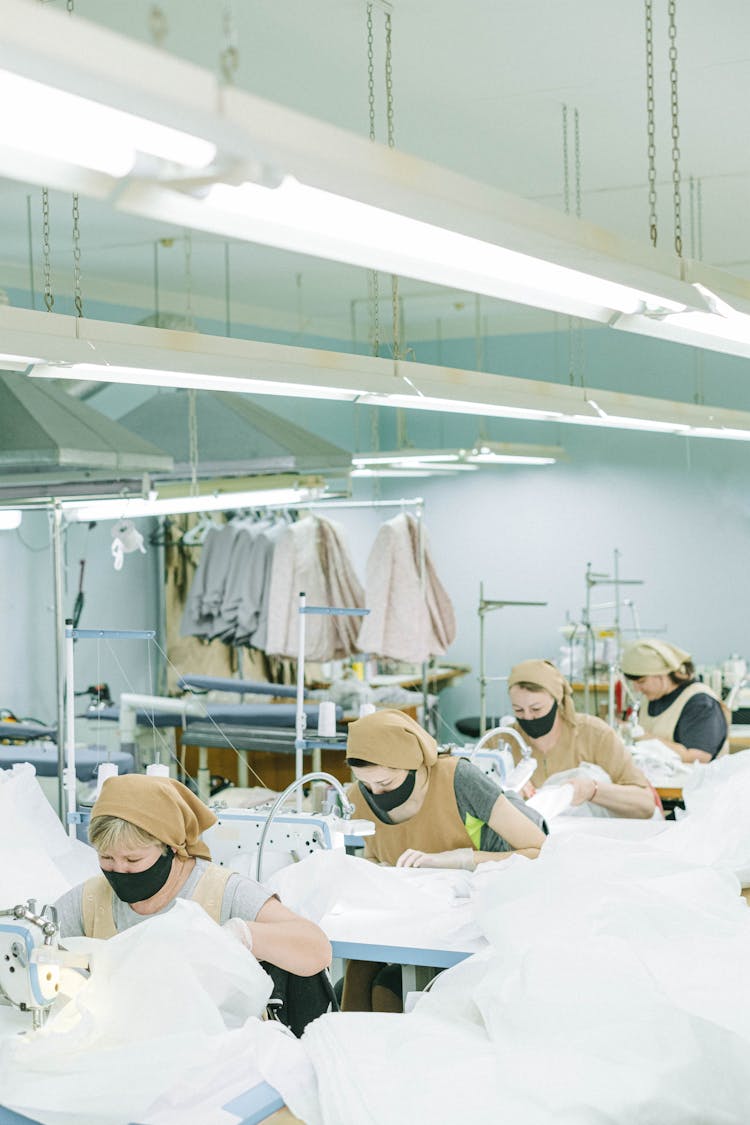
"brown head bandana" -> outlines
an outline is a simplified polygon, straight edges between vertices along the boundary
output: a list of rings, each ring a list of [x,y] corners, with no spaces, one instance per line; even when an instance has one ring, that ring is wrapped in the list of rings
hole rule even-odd
[[[575,723],[575,710],[571,686],[562,674],[550,661],[538,659],[522,661],[512,668],[508,680],[508,689],[517,684],[533,684],[547,691],[556,701],[562,718],[571,724]]]
[[[347,759],[359,759],[374,764],[397,769],[415,769],[424,764],[429,769],[437,760],[437,745],[434,739],[413,719],[404,712],[393,709],[382,709],[355,721],[348,726]]]
[[[186,786],[171,778],[131,774],[108,778],[104,783],[100,794],[91,811],[91,819],[98,816],[113,816],[135,825],[174,849],[178,856],[184,858],[195,856],[211,860],[210,851],[202,839],[202,832],[216,823],[216,816]]]

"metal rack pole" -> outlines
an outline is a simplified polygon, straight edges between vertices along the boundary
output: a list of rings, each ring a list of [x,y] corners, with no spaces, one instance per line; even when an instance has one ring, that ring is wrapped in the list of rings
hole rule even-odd
[[[480,630],[480,672],[479,676],[480,686],[480,738],[486,733],[486,686],[490,679],[485,672],[485,636],[484,617],[489,612],[509,606],[546,606],[548,602],[484,599],[483,582],[480,582],[480,596],[478,609]]]

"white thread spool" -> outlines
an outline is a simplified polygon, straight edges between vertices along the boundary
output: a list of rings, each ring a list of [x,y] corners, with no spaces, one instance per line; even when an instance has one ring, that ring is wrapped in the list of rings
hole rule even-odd
[[[147,766],[146,770],[146,774],[150,776],[169,777],[169,768],[167,765],[159,763],[154,763]]]
[[[98,766],[97,773],[97,777],[96,796],[98,797],[101,791],[102,786],[107,779],[118,775],[118,766],[114,763],[102,763]]]
[[[318,724],[318,737],[331,737],[336,735],[336,706],[334,702],[330,701],[321,701],[319,705]]]
[[[368,715],[375,713],[376,707],[371,703],[364,703],[360,705],[359,712],[359,718],[362,718]]]

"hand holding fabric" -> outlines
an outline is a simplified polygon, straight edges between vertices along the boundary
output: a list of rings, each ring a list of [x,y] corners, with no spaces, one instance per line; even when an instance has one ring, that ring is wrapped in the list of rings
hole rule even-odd
[[[427,853],[414,849],[408,849],[397,859],[396,867],[403,867],[454,869],[475,870],[475,850],[469,847],[436,853]]]
[[[253,944],[253,939],[248,923],[237,917],[233,917],[223,923],[222,928],[248,949],[252,952]]]
[[[573,790],[573,796],[571,802],[571,806],[577,806],[592,800],[598,790],[598,785],[594,778],[589,775],[582,774],[568,779],[566,783],[572,786]]]

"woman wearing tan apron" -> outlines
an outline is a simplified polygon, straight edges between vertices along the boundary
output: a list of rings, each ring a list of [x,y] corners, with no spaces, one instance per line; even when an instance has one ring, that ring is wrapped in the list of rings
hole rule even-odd
[[[643,696],[646,704],[639,712],[639,721],[647,737],[656,738],[677,752],[683,761],[706,763],[728,752],[729,711],[708,686],[697,680],[690,654],[667,642],[657,639],[643,639],[630,644],[624,652],[621,663],[622,672]]]

